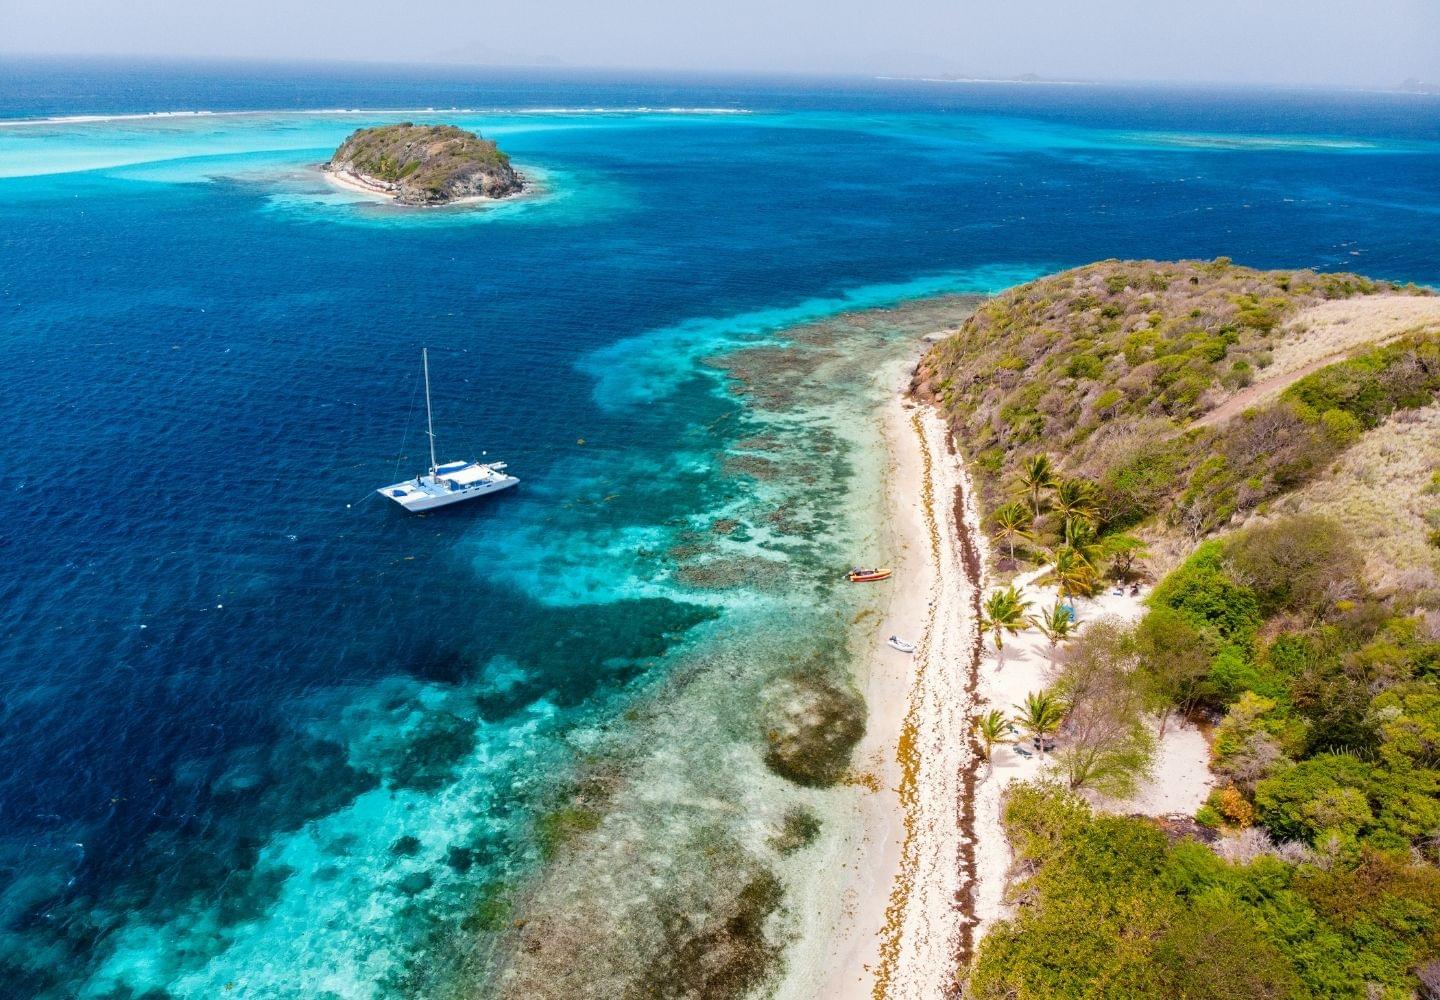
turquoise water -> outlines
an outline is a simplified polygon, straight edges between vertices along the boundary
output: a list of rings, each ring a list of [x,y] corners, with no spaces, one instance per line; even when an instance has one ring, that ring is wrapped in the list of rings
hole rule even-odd
[[[566,966],[595,972],[570,995],[606,995],[672,967],[657,914],[706,911],[726,873],[777,870],[794,900],[826,848],[782,859],[770,842],[784,811],[804,805],[837,837],[851,789],[800,789],[765,769],[759,718],[785,676],[802,666],[844,684],[862,598],[835,585],[838,567],[883,555],[872,406],[916,337],[958,313],[935,295],[989,290],[1098,257],[1230,256],[1249,265],[1346,269],[1429,283],[1440,277],[1440,117],[1424,98],[738,81],[497,77],[362,71],[33,64],[0,76],[0,309],[6,490],[0,682],[0,989],[16,996],[387,997],[561,986]],[[542,183],[536,198],[489,207],[411,213],[334,190],[313,168],[354,127],[431,117],[483,130]],[[507,458],[523,486],[483,503],[418,519],[381,506],[368,491],[423,464],[417,360],[430,347],[441,452]],[[75,121],[72,116],[199,109],[253,112]],[[544,929],[546,947],[526,952],[517,919]]]

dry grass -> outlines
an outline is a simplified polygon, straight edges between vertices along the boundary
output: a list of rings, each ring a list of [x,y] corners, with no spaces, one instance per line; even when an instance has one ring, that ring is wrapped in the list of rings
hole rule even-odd
[[[1440,329],[1440,297],[1393,294],[1382,294],[1358,298],[1326,301],[1303,309],[1284,325],[1272,349],[1272,363],[1265,369],[1263,380],[1236,393],[1198,420],[1197,425],[1216,424],[1271,399],[1300,378],[1351,353],[1362,346],[1383,344],[1405,333]]]
[[[1272,505],[1270,513],[1302,511],[1333,517],[1352,532],[1364,553],[1371,584],[1383,591],[1398,589],[1412,592],[1440,589],[1440,551],[1428,539],[1440,522],[1440,496],[1430,491],[1431,479],[1440,468],[1440,405],[1399,412],[1348,449],[1323,477]]]
[[[1293,371],[1314,361],[1343,353],[1362,345],[1383,342],[1408,330],[1427,324],[1440,325],[1440,297],[1385,294],[1353,299],[1331,300],[1304,309],[1282,329],[1282,336],[1273,349],[1273,365],[1267,374]]]

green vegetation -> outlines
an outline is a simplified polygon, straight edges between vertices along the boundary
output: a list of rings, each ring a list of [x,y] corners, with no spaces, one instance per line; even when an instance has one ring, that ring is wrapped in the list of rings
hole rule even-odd
[[[1010,563],[1014,563],[1016,554],[1015,547],[1017,541],[1034,541],[1033,525],[1039,513],[1032,515],[1031,510],[1022,502],[1017,501],[1002,505],[991,514],[992,531],[995,537],[1007,546]],[[1038,499],[1036,505],[1038,511]]]
[[[1440,980],[1440,642],[1440,591],[1375,563],[1394,560],[1391,526],[1379,518],[1351,529],[1306,509],[1302,487],[1324,477],[1370,431],[1440,399],[1440,332],[1417,329],[1319,368],[1229,419],[1199,420],[1265,371],[1280,329],[1302,308],[1326,299],[1400,290],[1353,276],[1255,272],[1223,261],[1156,265],[1107,262],[1018,288],[992,303],[931,354],[917,381],[945,407],[974,460],[990,528],[1013,569],[1024,562],[1045,566],[1063,601],[1032,620],[1051,638],[1057,683],[1028,697],[1016,721],[1028,735],[1058,734],[1052,784],[1012,787],[1004,819],[1017,855],[1016,916],[990,931],[970,968],[969,993],[977,998],[1134,997],[1411,998],[1422,975]],[[1096,815],[1075,792],[1088,789],[1124,797],[1145,773],[1154,749],[1152,719],[1162,735],[1174,714],[1211,720],[1214,791],[1195,817],[1200,825]],[[1134,628],[1101,619],[1072,636],[1065,601],[1095,593],[1104,579],[1131,580],[1148,546],[1182,562],[1157,584]]]
[[[1058,696],[1050,692],[1029,692],[1021,704],[1015,706],[1017,713],[1013,722],[1030,736],[1032,741],[1040,745],[1043,754],[1048,743],[1064,720],[1068,707]]]
[[[1111,524],[1129,525],[1160,514],[1196,539],[1228,523],[1235,514],[1249,512],[1267,500],[1309,482],[1366,431],[1397,410],[1413,409],[1433,401],[1440,390],[1440,334],[1420,332],[1322,369],[1294,383],[1276,400],[1229,422],[1136,446],[1105,466],[1098,475],[1102,506]]]
[[[1003,649],[1003,633],[1017,634],[1029,625],[1029,619],[1026,614],[1030,603],[1022,598],[1015,587],[1011,586],[991,593],[984,602],[980,624],[981,633],[992,635],[997,653]]]
[[[1440,828],[1440,637],[1407,595],[1379,595],[1366,588],[1357,547],[1338,525],[1309,514],[1254,525],[1222,542],[1208,542],[1157,588],[1139,632],[1164,637],[1161,648],[1171,648],[1173,678],[1155,687],[1177,705],[1204,705],[1225,715],[1215,733],[1214,770],[1245,808],[1232,801],[1228,813],[1252,813],[1273,838],[1352,858],[1361,850],[1413,852],[1436,861]]]
[[[977,718],[974,729],[975,735],[981,746],[983,755],[986,762],[991,759],[994,746],[1000,743],[1011,742],[1012,725],[1000,709],[992,709]]]
[[[1164,832],[1145,820],[1094,815],[1081,799],[1057,786],[1022,785],[1010,792],[1004,819],[1020,865],[1033,873],[1017,890],[1026,902],[1014,920],[1000,924],[985,938],[973,969],[969,994],[980,1000],[1065,1000],[1077,998],[1248,1000],[1252,998],[1411,998],[1414,968],[1435,954],[1440,917],[1440,869],[1398,855],[1366,850],[1348,864],[1292,864],[1266,853],[1244,863],[1229,862],[1198,841],[1169,842]]]
[[[1283,322],[1305,307],[1331,298],[1418,291],[1349,275],[1254,271],[1222,259],[1212,262],[1106,262],[1070,271],[1013,289],[984,306],[928,355],[916,377],[917,390],[938,400],[974,459],[983,501],[997,535],[1008,546],[1024,544],[1026,526],[997,516],[1008,495],[1031,508],[1031,529],[1073,546],[1076,529],[1094,528],[1095,539],[1158,518],[1198,539],[1259,504],[1310,479],[1361,433],[1395,410],[1424,405],[1440,390],[1440,336],[1420,333],[1315,372],[1268,405],[1217,426],[1194,426],[1195,422],[1265,369]]]
[[[1148,753],[1141,708],[1221,713],[1212,752],[1218,787],[1198,819],[1230,833],[1227,850],[1246,853],[1238,865],[1193,840],[1173,845],[1142,820],[1091,817],[1083,805],[1057,790],[1023,785],[1013,792],[1006,819],[1016,848],[1039,872],[1023,889],[1036,903],[983,941],[970,984],[976,996],[1274,997],[1408,997],[1417,965],[1440,950],[1440,632],[1406,595],[1378,595],[1365,587],[1355,544],[1336,523],[1300,514],[1257,524],[1226,539],[1204,543],[1151,593],[1147,614],[1133,631],[1101,620],[1075,639],[1054,691],[1030,696],[1025,715],[1040,716],[1039,701],[1063,702],[1066,719],[1058,770],[1070,787],[1125,793]]]
[[[1058,601],[1042,616],[1033,616],[1030,622],[1044,634],[1049,643],[1052,667],[1060,646],[1069,641],[1077,631],[1078,625],[1069,607]]]
[[[1059,769],[1071,789],[1090,788],[1117,798],[1133,794],[1140,779],[1147,775],[1155,750],[1155,741],[1145,723],[1145,686],[1136,665],[1136,647],[1130,631],[1115,621],[1104,619],[1091,623],[1070,647],[1054,691],[1066,706],[1064,739],[1056,755]]]
[[[1138,661],[1138,679],[1160,717],[1160,734],[1164,734],[1170,715],[1177,710],[1184,715],[1194,710],[1203,694],[1216,651],[1214,643],[1187,615],[1163,604],[1152,609],[1139,624],[1134,637]]]
[[[1133,794],[1140,780],[1148,774],[1157,744],[1147,725],[1147,709],[1153,698],[1150,680],[1137,666],[1139,644],[1132,632],[1114,619],[1104,619],[1090,624],[1071,644],[1058,677],[1050,689],[1028,693],[1014,720],[1045,752],[1053,736],[1064,729],[1055,754],[1058,771],[1070,789],[1091,789],[1117,798]],[[1069,620],[1057,604],[1056,623]]]

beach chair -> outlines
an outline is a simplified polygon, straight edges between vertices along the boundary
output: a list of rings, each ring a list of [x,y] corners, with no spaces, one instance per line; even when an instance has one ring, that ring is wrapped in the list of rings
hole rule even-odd
[[[1022,757],[1028,759],[1033,758],[1034,754],[1019,744],[1014,744],[1013,748],[1016,753]]]

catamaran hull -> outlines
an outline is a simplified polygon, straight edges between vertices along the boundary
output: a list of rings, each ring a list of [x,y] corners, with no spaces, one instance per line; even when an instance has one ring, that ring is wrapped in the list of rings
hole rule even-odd
[[[422,512],[450,505],[494,493],[518,484],[518,478],[508,477],[471,485],[437,495],[413,489],[413,480],[380,489],[376,491],[411,512]]]

